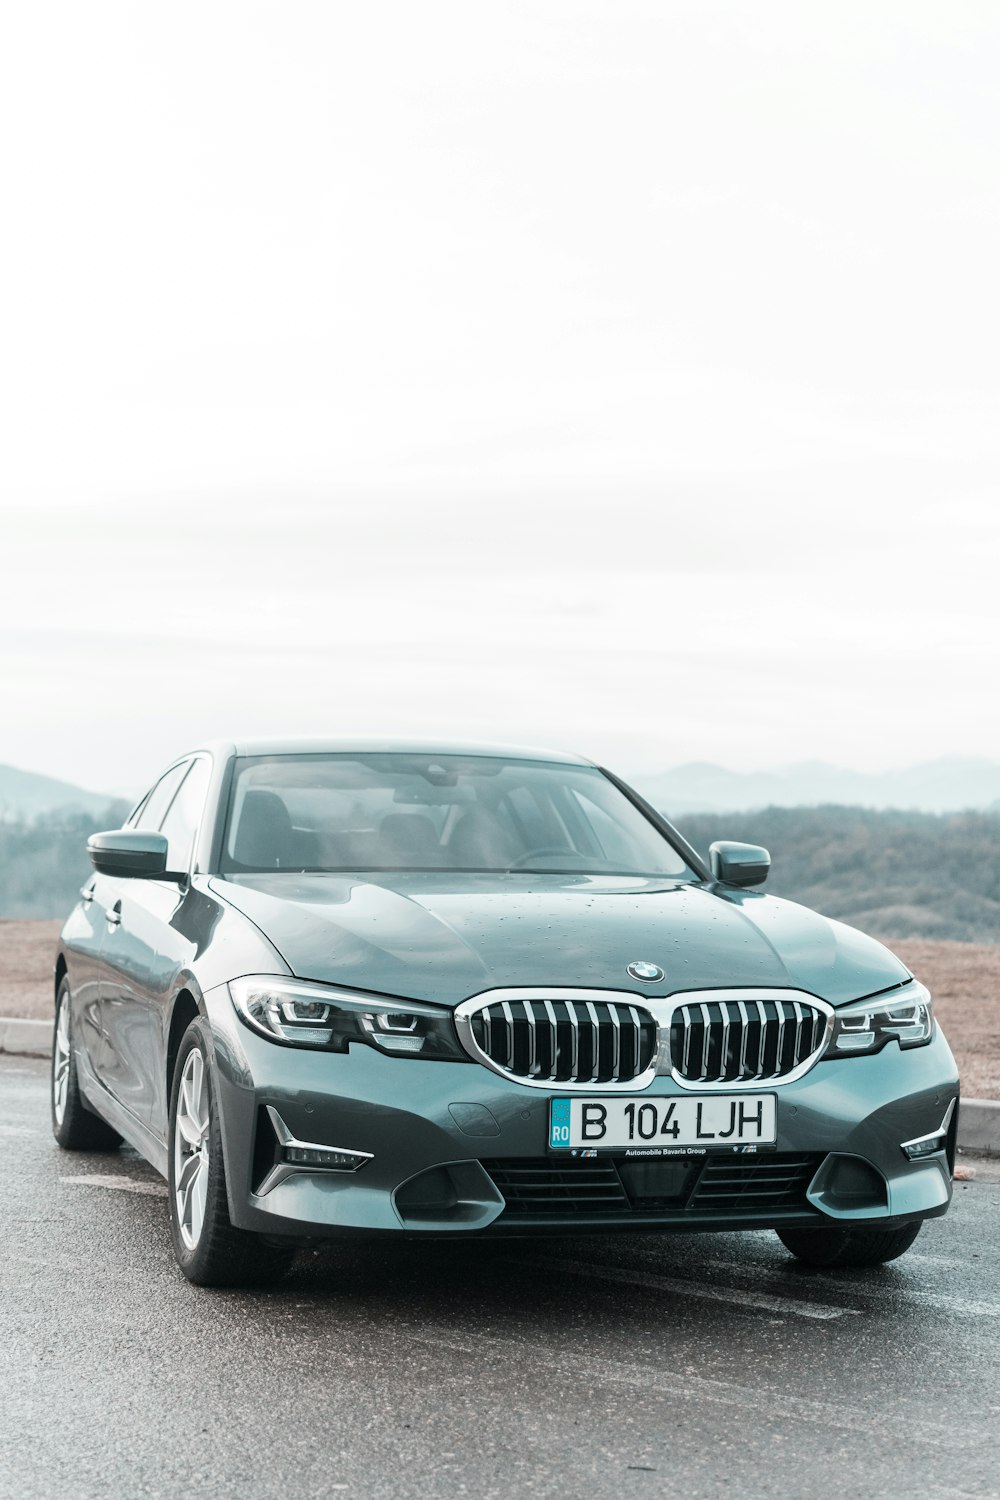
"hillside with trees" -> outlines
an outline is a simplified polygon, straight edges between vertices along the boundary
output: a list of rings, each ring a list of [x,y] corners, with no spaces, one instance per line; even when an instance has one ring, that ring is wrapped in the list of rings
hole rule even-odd
[[[712,840],[726,838],[762,844],[771,850],[773,868],[766,888],[883,937],[917,937],[994,943],[1000,941],[1000,813],[933,814],[834,806],[811,808],[773,807],[754,812],[688,814],[677,819],[677,826],[705,857]],[[49,813],[32,820],[0,822],[0,917],[48,918],[66,915],[90,871],[85,845],[92,830],[118,826],[128,809],[122,802],[109,804],[97,817],[81,812]]]
[[[61,815],[80,812],[93,817],[99,817],[110,803],[119,800],[109,794],[91,791],[75,784],[9,765],[0,763],[0,822],[36,819],[55,812]]]
[[[732,839],[765,845],[772,854],[772,869],[766,888],[881,937],[918,937],[992,943],[1000,941],[1000,814],[987,811],[943,815],[837,806],[809,808],[772,807],[748,813],[688,814],[675,820],[682,833],[704,856],[715,839]]]
[[[97,816],[79,811],[48,812],[30,820],[0,821],[0,917],[50,918],[67,915],[78,896],[80,887],[92,872],[86,851],[88,835],[98,830],[118,827],[129,812],[128,803],[111,801]]]

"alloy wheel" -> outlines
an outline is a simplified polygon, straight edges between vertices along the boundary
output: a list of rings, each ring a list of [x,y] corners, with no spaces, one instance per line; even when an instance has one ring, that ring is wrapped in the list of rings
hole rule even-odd
[[[54,1042],[52,1065],[52,1083],[53,1109],[56,1126],[61,1127],[65,1114],[70,1065],[70,1024],[68,995],[64,995],[60,1007]]]
[[[182,1241],[188,1250],[194,1250],[199,1242],[205,1218],[208,1184],[210,1119],[208,1089],[204,1058],[197,1045],[188,1054],[185,1060],[177,1099],[173,1147],[174,1185],[176,1217]]]

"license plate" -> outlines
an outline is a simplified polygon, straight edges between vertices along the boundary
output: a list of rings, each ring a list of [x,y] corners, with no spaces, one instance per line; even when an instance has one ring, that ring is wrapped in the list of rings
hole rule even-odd
[[[691,1155],[718,1149],[745,1152],[773,1147],[776,1141],[776,1096],[772,1094],[721,1094],[634,1098],[616,1096],[555,1098],[551,1100],[549,1149],[583,1155],[612,1152],[628,1155]]]

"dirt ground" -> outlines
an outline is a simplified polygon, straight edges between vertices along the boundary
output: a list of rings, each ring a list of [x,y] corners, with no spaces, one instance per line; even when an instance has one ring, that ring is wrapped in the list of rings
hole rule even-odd
[[[34,1019],[47,1019],[52,1016],[54,995],[52,974],[57,940],[63,923],[58,920],[0,920],[0,1016],[16,1016]]]
[[[932,993],[936,1014],[958,1061],[964,1097],[1000,1100],[1000,944],[980,944],[907,938],[892,942],[890,946]]]
[[[963,1093],[968,1097],[1000,1099],[1000,945],[985,945],[948,941],[901,939],[890,945],[934,996],[936,1012],[960,1065]],[[52,967],[60,921],[0,920],[0,1015],[45,1018],[52,1016]]]

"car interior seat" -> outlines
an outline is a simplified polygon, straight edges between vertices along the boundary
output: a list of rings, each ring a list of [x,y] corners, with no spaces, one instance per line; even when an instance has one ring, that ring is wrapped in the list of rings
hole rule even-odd
[[[441,847],[433,821],[427,814],[411,813],[386,813],[381,822],[379,832],[387,856],[395,861],[419,864],[440,864]]]
[[[282,798],[275,792],[263,789],[254,789],[246,794],[240,813],[233,849],[233,858],[240,865],[258,869],[290,868],[298,863],[295,837],[290,815]]]
[[[479,805],[466,808],[455,825],[449,839],[448,848],[454,864],[460,868],[482,868],[489,869],[506,868],[516,853],[511,840],[495,816],[487,809]]]

